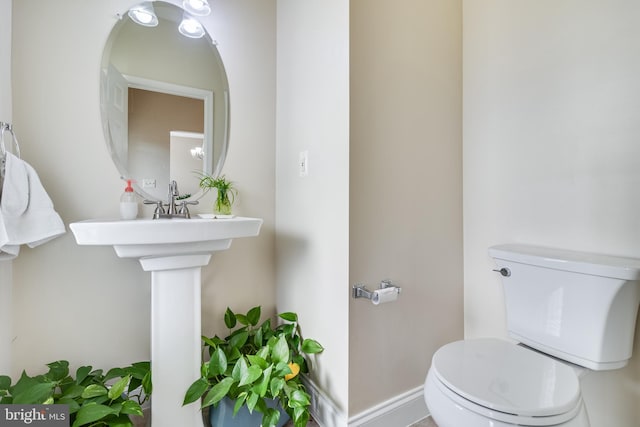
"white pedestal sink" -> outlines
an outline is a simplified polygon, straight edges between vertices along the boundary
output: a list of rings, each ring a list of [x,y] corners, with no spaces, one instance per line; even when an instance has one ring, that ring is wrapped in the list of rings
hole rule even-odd
[[[144,271],[151,271],[152,282],[151,321],[151,352],[153,391],[152,398],[152,427],[203,427],[199,402],[182,407],[182,403],[187,389],[200,375],[201,355],[201,267],[209,263],[212,252],[228,249],[233,238],[257,236],[262,224],[262,219],[237,217],[229,219],[192,219],[90,220],[69,224],[79,245],[106,245],[113,246],[118,256],[125,258],[138,258]]]

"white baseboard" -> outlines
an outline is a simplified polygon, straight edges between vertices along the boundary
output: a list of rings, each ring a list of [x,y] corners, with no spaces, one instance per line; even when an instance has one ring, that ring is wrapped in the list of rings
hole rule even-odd
[[[423,397],[423,387],[418,387],[383,402],[348,419],[344,411],[336,406],[334,402],[315,385],[309,381],[305,381],[305,385],[312,398],[312,402],[310,412],[315,421],[322,427],[401,427],[408,426],[429,416],[428,410]]]
[[[346,414],[343,409],[341,409],[322,391],[311,381],[306,378],[303,378],[304,385],[311,396],[311,402],[310,413],[314,420],[322,427],[341,427],[346,426]]]
[[[408,426],[429,416],[428,409],[424,400],[423,391],[423,387],[421,386],[392,398],[358,414],[350,418],[348,425],[350,427],[401,427]]]

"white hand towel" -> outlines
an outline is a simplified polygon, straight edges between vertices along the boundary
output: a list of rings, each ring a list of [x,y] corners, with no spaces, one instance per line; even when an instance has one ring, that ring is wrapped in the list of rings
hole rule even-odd
[[[9,247],[27,243],[31,248],[42,244],[66,232],[65,226],[60,217],[54,209],[53,204],[42,185],[36,171],[27,163],[7,151],[5,176],[0,204],[0,210],[5,232],[8,237],[8,241],[0,246],[0,251],[11,253],[15,252],[15,248]],[[2,235],[0,230],[0,240]]]

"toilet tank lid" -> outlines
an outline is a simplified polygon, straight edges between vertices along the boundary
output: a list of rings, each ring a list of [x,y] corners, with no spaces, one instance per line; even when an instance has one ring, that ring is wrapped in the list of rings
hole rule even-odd
[[[540,417],[556,416],[573,411],[580,400],[579,382],[575,373],[569,366],[531,350],[525,349],[511,342],[493,338],[481,338],[452,342],[440,348],[433,356],[431,368],[437,378],[455,393],[474,403],[495,411],[521,416]]]
[[[504,244],[490,247],[488,251],[491,257],[497,259],[567,271],[626,280],[640,280],[640,259],[613,256],[529,245],[519,244]]]

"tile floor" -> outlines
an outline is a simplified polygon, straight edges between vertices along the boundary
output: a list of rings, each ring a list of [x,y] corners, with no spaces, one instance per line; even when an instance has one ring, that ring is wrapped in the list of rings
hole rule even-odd
[[[411,425],[410,427],[438,427],[434,421],[433,421],[430,417],[425,419]]]
[[[438,427],[435,423],[431,418],[427,418],[411,425],[411,426],[408,427]],[[312,419],[307,425],[307,427],[318,427],[319,425],[315,422]],[[285,427],[289,427],[293,426],[292,422],[290,422],[285,425]],[[389,426],[392,427],[405,427],[403,426]]]

